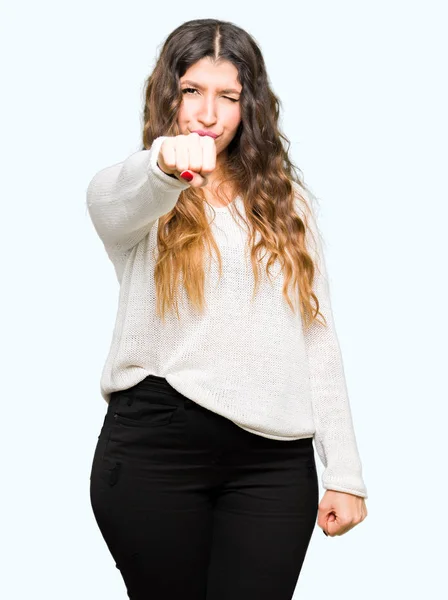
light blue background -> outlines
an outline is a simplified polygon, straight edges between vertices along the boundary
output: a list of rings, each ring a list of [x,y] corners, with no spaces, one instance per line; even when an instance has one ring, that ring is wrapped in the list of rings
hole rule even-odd
[[[440,1],[310,1],[250,3],[100,1],[2,1],[0,24],[1,76],[2,315],[2,571],[0,595],[9,600],[44,598],[48,600],[125,599],[125,587],[98,529],[89,502],[89,475],[93,453],[106,407],[99,393],[99,377],[110,343],[118,299],[116,276],[85,209],[85,191],[90,180],[98,170],[120,161],[139,149],[144,82],[168,33],[187,19],[212,17],[230,20],[250,31],[262,48],[273,90],[282,100],[282,128],[293,144],[291,156],[320,200],[320,225],[325,239],[335,319],[342,349],[358,444],[369,494],[367,519],[342,537],[325,538],[317,524],[294,596],[300,600],[413,599],[447,597],[446,564],[447,304],[447,69],[447,3]]]

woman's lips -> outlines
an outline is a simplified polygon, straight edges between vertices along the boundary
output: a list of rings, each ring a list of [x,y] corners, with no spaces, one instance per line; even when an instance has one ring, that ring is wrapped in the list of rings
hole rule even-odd
[[[215,139],[220,136],[216,135],[215,133],[202,130],[195,130],[191,132],[193,133],[197,133],[201,136],[209,136]]]

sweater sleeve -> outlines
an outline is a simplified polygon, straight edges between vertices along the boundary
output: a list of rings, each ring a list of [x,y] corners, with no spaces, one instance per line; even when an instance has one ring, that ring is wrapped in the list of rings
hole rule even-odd
[[[308,217],[308,226],[313,236],[307,242],[311,254],[317,265],[313,289],[320,303],[319,309],[326,319],[328,327],[325,327],[315,321],[310,327],[304,329],[305,342],[308,361],[314,420],[316,429],[315,444],[319,456],[325,468],[321,478],[324,489],[341,491],[367,498],[367,491],[362,474],[362,467],[356,440],[348,394],[343,362],[332,310],[329,280],[320,232],[318,228],[313,197],[309,203],[311,211],[307,211]]]
[[[91,220],[108,253],[112,254],[130,249],[146,236],[156,220],[173,209],[182,190],[187,189],[189,185],[164,173],[157,164],[160,148],[166,136],[160,136],[154,140],[149,150],[137,151],[121,162],[100,170],[89,183],[86,194],[86,202]]]

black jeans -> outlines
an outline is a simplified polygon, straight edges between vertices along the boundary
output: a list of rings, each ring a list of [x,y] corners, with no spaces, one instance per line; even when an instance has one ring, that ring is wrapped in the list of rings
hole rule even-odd
[[[150,375],[137,385],[112,395],[94,454],[90,482],[90,499],[97,524],[126,586],[127,596],[135,600],[291,600],[316,522],[318,505],[318,482],[312,438],[289,441],[273,440],[247,432],[228,419],[202,407],[179,393],[163,378]]]

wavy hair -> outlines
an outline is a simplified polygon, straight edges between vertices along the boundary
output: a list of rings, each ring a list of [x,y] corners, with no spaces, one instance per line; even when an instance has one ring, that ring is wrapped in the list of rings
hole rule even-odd
[[[169,34],[164,43],[153,71],[145,82],[145,103],[143,117],[142,150],[149,149],[156,137],[181,135],[176,118],[183,97],[179,81],[191,65],[206,57],[215,62],[230,61],[238,71],[238,80],[241,85],[241,122],[235,135],[227,148],[228,157],[219,180],[217,195],[221,198],[220,188],[228,183],[243,200],[249,234],[250,256],[255,283],[254,296],[259,286],[260,253],[264,250],[270,254],[266,264],[266,274],[277,259],[284,273],[283,296],[290,307],[294,311],[288,291],[290,284],[296,285],[303,325],[308,326],[320,315],[326,324],[326,319],[319,309],[319,301],[312,288],[318,266],[307,243],[309,234],[316,241],[308,220],[313,215],[306,197],[308,190],[288,155],[290,141],[280,130],[278,122],[281,103],[270,87],[263,57],[255,40],[244,30],[230,22],[213,19],[197,19],[185,22]],[[168,309],[174,306],[179,319],[177,291],[181,275],[186,293],[192,305],[200,311],[204,310],[204,251],[214,249],[218,258],[220,275],[222,275],[222,260],[205,211],[205,196],[202,189],[190,187],[182,191],[174,208],[159,219],[157,237],[158,257],[154,272],[157,294],[157,314],[163,320]],[[254,243],[257,233],[260,241]],[[288,146],[283,148],[282,139]]]

